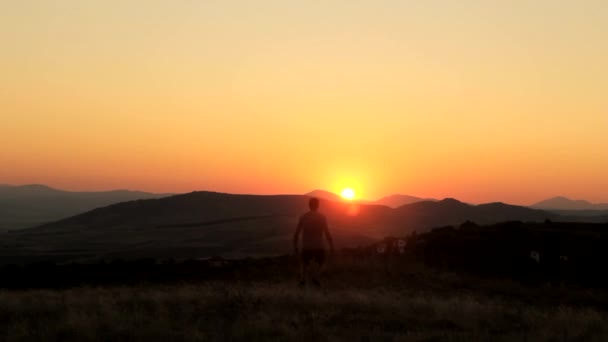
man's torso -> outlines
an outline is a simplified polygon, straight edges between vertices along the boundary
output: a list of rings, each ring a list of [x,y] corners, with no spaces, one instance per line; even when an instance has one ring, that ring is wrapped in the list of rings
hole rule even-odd
[[[301,216],[300,221],[301,228],[302,232],[302,249],[324,249],[323,238],[324,233],[327,228],[327,224],[325,216],[319,212],[311,211]]]

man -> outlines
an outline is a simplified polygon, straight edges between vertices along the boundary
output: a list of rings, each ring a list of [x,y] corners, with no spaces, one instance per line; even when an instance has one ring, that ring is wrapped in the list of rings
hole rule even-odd
[[[319,199],[315,198],[311,198],[309,202],[310,211],[300,217],[294,237],[293,241],[295,254],[298,255],[298,239],[301,232],[302,234],[302,248],[300,256],[300,286],[304,285],[308,275],[314,285],[319,288],[320,284],[318,279],[321,267],[325,259],[325,251],[323,241],[323,234],[327,238],[332,255],[334,250],[332,238],[329,231],[326,217],[318,211],[319,205]]]

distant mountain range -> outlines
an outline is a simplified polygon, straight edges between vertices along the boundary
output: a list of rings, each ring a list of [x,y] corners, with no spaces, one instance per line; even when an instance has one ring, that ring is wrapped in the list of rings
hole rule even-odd
[[[32,228],[0,235],[0,262],[15,262],[26,258],[85,259],[99,256],[112,257],[205,257],[216,255],[244,257],[283,254],[291,252],[291,241],[298,216],[306,211],[309,195],[278,195],[274,196],[240,195],[209,192],[194,192],[164,198],[132,201],[110,205],[62,220]],[[457,225],[469,220],[481,224],[488,224],[512,220],[531,221],[558,220],[557,214],[529,208],[498,203],[470,205],[451,198],[438,201],[423,201],[392,208],[382,205],[351,203],[343,201],[323,201],[321,209],[327,216],[338,247],[365,245],[387,236],[403,236],[416,230],[422,232],[438,226]]]
[[[559,196],[544,200],[529,206],[530,208],[543,210],[554,211],[566,214],[571,214],[585,216],[590,216],[605,215],[608,208],[608,203],[594,203],[584,200],[573,200],[562,196]],[[429,198],[424,198],[401,194],[396,194],[387,196],[375,201],[363,200],[356,201],[362,204],[371,204],[387,206],[393,208],[397,208],[402,206],[419,202],[432,201],[438,201],[437,199]],[[345,201],[342,197],[337,194],[323,190],[315,190],[305,195],[333,201]],[[575,211],[582,211],[578,213]]]
[[[122,190],[95,192],[74,192],[58,190],[44,185],[23,185],[17,186],[2,184],[0,188],[0,231],[11,229],[19,229],[34,226],[72,216],[99,207],[106,206],[110,204],[140,199],[147,199],[165,197],[172,194],[156,194],[136,191]]]
[[[338,248],[365,245],[388,236],[404,236],[414,231],[423,232],[436,227],[460,224],[468,220],[483,225],[509,221],[573,221],[608,222],[608,215],[590,215],[599,211],[548,211],[499,203],[472,205],[454,199],[426,200],[404,195],[391,196],[374,202],[349,202],[327,191],[317,190],[305,195],[241,195],[202,191],[170,196],[122,190],[103,192],[66,192],[39,185],[22,186],[0,186],[0,217],[4,226],[10,228],[10,232],[0,233],[0,264],[40,260],[89,260],[93,258],[133,258],[137,257],[172,258],[207,257],[217,255],[232,257],[263,256],[285,254],[291,252],[291,241],[298,217],[307,210],[307,203],[311,195],[324,198],[321,209],[327,216]],[[37,225],[31,228],[16,230],[33,224]]]
[[[530,206],[532,208],[546,210],[608,210],[608,203],[596,203],[598,204],[591,203],[585,200],[573,200],[562,196],[558,196],[537,203]]]
[[[435,199],[429,198],[423,198],[407,195],[397,194],[387,196],[380,199],[370,203],[381,205],[383,205],[394,208],[400,207],[404,205],[425,201],[430,201],[434,202],[439,200]]]
[[[338,202],[345,201],[342,197],[334,193],[328,191],[322,190],[314,190],[310,192],[305,194],[305,196],[314,197],[321,199],[333,201]]]
[[[397,194],[387,196],[375,201],[361,200],[355,202],[363,204],[370,204],[387,206],[392,208],[396,208],[405,205],[423,201],[437,201],[436,199],[428,198],[423,198],[407,195]],[[327,200],[336,201],[345,201],[342,197],[334,193],[328,191],[322,190],[315,190],[304,195],[316,197]]]
[[[0,184],[0,231],[26,228],[61,219],[111,204],[141,199],[152,199],[170,196],[174,194],[158,194],[138,191],[120,190],[96,192],[75,192],[59,190],[43,185],[32,184],[19,186]],[[595,204],[582,200],[573,200],[563,197],[555,197],[532,205],[530,208],[550,211],[565,216],[608,216],[608,203]],[[400,194],[394,194],[375,201],[368,201],[360,200],[355,202],[364,205],[379,205],[394,208],[421,202],[437,202],[437,199],[424,198]],[[314,196],[330,201],[342,203],[352,203],[344,200],[341,196],[325,190],[315,190],[306,194],[306,196]]]

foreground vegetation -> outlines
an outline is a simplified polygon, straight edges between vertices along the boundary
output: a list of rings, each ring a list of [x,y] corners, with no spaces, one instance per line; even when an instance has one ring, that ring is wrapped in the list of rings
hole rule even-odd
[[[89,286],[55,290],[44,289],[0,291],[0,340],[7,341],[157,341],[270,340],[355,340],[359,341],[394,340],[422,341],[439,340],[466,341],[476,340],[515,341],[559,341],[568,340],[603,341],[608,337],[608,297],[600,290],[569,288],[555,284],[524,285],[503,279],[486,279],[429,270],[418,264],[405,262],[389,263],[379,260],[334,260],[327,269],[322,289],[296,287],[294,260],[287,262],[282,261],[238,267],[214,279],[178,284],[149,284],[99,287]]]

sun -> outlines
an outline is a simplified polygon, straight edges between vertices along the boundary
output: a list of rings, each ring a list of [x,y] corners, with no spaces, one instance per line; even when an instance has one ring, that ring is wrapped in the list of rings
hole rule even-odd
[[[351,188],[346,188],[342,190],[341,195],[344,199],[351,200],[355,198],[355,191]]]

